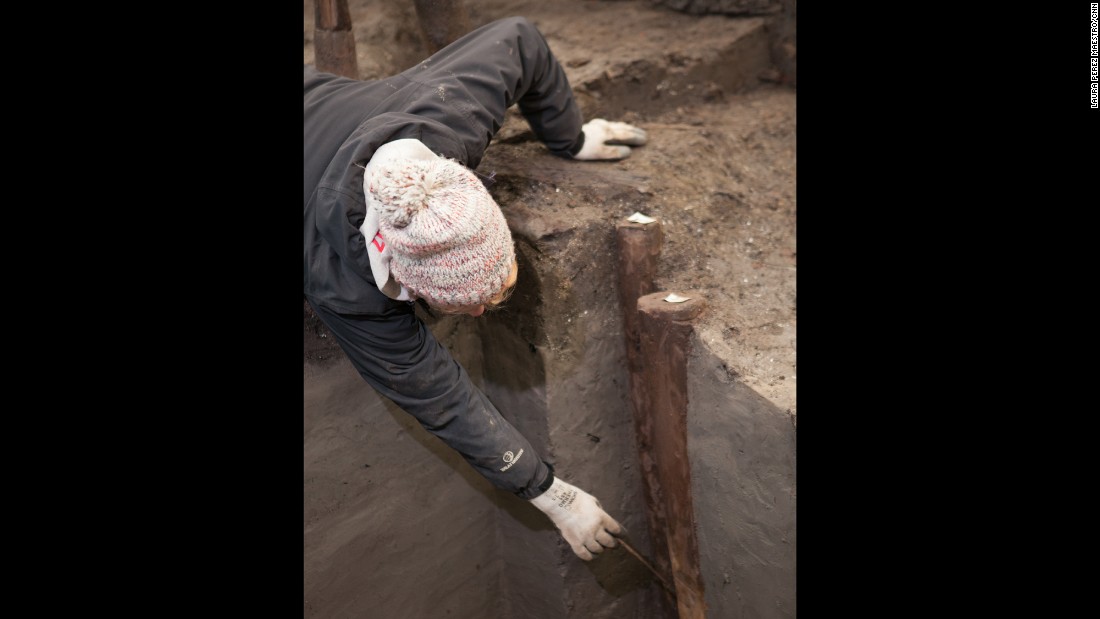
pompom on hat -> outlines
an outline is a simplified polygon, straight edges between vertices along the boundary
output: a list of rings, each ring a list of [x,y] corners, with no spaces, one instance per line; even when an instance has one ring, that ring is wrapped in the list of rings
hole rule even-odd
[[[393,277],[413,294],[436,306],[459,307],[485,304],[502,291],[515,259],[512,236],[500,208],[474,173],[455,161],[437,156],[428,158],[386,158],[381,161],[372,161],[370,178],[366,188],[370,205],[378,211],[378,231],[390,253],[389,267]]]

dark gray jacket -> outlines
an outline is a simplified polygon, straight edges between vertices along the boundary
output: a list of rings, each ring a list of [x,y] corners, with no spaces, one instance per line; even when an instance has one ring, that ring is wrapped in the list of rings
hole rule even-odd
[[[360,227],[366,215],[362,168],[380,145],[399,139],[415,137],[436,153],[475,169],[511,105],[516,104],[536,135],[553,154],[570,157],[583,147],[582,118],[566,76],[540,33],[524,18],[506,18],[476,29],[419,64],[395,76],[368,82],[322,73],[306,64],[304,78],[304,294],[364,378],[458,452],[495,485],[529,499],[548,488],[553,476],[529,443],[505,420],[414,314],[412,304],[387,298],[375,285]]]

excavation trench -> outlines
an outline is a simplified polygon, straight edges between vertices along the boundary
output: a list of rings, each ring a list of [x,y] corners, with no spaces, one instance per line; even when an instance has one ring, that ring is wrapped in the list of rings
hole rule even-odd
[[[794,229],[794,93],[753,79],[767,65],[763,21],[662,12],[648,2],[529,2],[494,0],[471,5],[476,23],[519,13],[535,20],[566,68],[586,117],[601,115],[633,122],[648,130],[650,142],[622,163],[575,163],[550,156],[513,113],[479,165],[514,234],[520,271],[518,288],[503,309],[480,318],[421,316],[498,408],[564,478],[592,493],[628,530],[625,538],[645,561],[618,547],[587,563],[576,558],[546,518],[525,501],[493,488],[456,454],[363,381],[304,303],[304,617],[659,619],[748,617],[795,618]],[[359,52],[358,68],[365,79],[402,70],[427,50],[404,49],[420,38],[412,4],[365,1],[350,2]],[[306,58],[312,60],[313,7],[307,3]],[[637,210],[657,218],[648,226],[626,221]],[[664,300],[671,292],[691,299],[674,307]]]
[[[760,606],[764,616],[794,616],[793,426],[775,406],[731,378],[696,335],[691,322],[707,312],[706,290],[657,291],[652,280],[660,258],[661,226],[608,222],[602,218],[566,225],[519,208],[506,210],[517,241],[520,283],[504,309],[480,318],[421,315],[502,413],[564,478],[592,492],[627,529],[626,539],[645,562],[619,547],[586,564],[575,557],[545,517],[524,501],[493,488],[452,451],[364,383],[307,310],[305,325],[305,610],[308,617],[356,616],[368,609],[377,616],[428,617],[634,617],[651,619],[725,617]],[[680,304],[666,301],[672,292],[688,299]]]

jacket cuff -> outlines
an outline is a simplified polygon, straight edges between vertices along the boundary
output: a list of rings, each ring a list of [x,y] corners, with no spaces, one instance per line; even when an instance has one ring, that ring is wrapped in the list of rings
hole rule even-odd
[[[533,489],[529,489],[516,493],[519,497],[529,500],[541,495],[549,489],[555,480],[553,473],[553,467],[549,462],[543,461],[547,469],[546,478]]]
[[[571,158],[575,156],[583,148],[585,141],[585,135],[583,129],[582,129],[573,147],[568,150],[568,153]]]

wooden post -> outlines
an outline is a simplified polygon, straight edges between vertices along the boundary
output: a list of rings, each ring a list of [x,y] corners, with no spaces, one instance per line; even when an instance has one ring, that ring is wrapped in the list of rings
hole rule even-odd
[[[668,292],[656,292],[655,280],[663,235],[660,223],[655,221],[648,224],[624,222],[617,226],[619,293],[622,310],[635,433],[646,503],[647,522],[654,551],[654,569],[663,575],[665,581],[674,583],[675,594],[665,589],[664,602],[675,608],[678,619],[704,619],[706,610],[697,539],[695,535],[691,477],[687,444],[687,361],[693,328],[691,322],[704,310],[705,302],[700,290],[680,293],[690,299],[677,303],[665,301]]]
[[[360,80],[354,35],[350,14],[346,0],[314,0],[315,8],[315,32],[314,36],[315,66],[318,70]]]
[[[646,223],[620,222],[616,228],[618,256],[619,297],[622,313],[636,443],[646,504],[646,518],[649,535],[653,548],[653,566],[670,583],[672,571],[665,533],[668,521],[653,451],[653,424],[643,407],[647,378],[644,372],[646,364],[641,349],[641,338],[639,330],[640,314],[637,310],[638,298],[654,291],[658,260],[663,242],[663,231],[660,222]],[[675,594],[665,589],[661,599],[670,613],[676,606]]]
[[[634,393],[642,399],[636,403],[637,409],[643,411],[650,434],[650,456],[660,492],[659,500],[665,520],[663,533],[675,589],[679,619],[705,619],[706,610],[698,544],[695,528],[690,461],[687,443],[687,364],[694,328],[691,322],[703,311],[705,304],[701,291],[678,292],[689,300],[681,302],[666,302],[667,292],[652,293],[637,299],[637,311],[639,315],[640,354],[646,361],[643,387]]]

